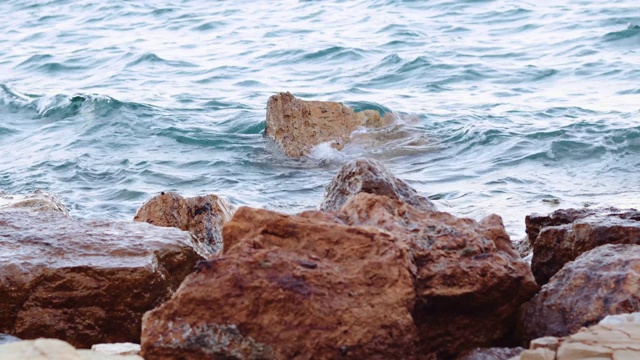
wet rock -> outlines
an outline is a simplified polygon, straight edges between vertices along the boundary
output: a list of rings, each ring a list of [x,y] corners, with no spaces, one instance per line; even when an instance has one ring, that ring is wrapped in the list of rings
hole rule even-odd
[[[144,313],[168,299],[200,258],[192,248],[188,234],[174,229],[161,228],[139,223],[73,219],[60,213],[20,211],[0,211],[0,326],[0,332],[7,332],[26,339],[41,337],[59,338],[79,347],[89,348],[92,344],[110,342],[135,342],[139,340],[141,318]]]
[[[459,218],[447,213],[435,211],[423,211],[396,200],[385,197],[362,193],[351,198],[337,214],[348,225],[379,228],[392,234],[410,247],[414,262],[417,266],[416,281],[417,302],[413,314],[420,336],[422,354],[433,353],[446,357],[478,347],[508,346],[515,342],[512,338],[517,312],[521,304],[530,299],[538,289],[529,267],[514,250],[500,217],[496,215],[491,215],[479,222],[466,218]]]
[[[111,355],[139,355],[141,348],[139,344],[131,343],[112,343],[108,344],[96,344],[92,345],[91,350],[95,352]]]
[[[613,245],[609,244],[597,247],[581,255],[574,261],[568,263],[557,273],[551,279],[533,299],[522,306],[519,323],[519,333],[524,344],[535,338],[546,336],[565,336],[577,331],[582,327],[593,325],[608,315],[613,314],[628,313],[640,310],[640,245]]]
[[[0,345],[0,359],[7,360],[144,360],[139,356],[133,355],[123,356],[98,353],[88,350],[77,350],[70,344],[57,339],[36,339],[38,340],[16,342],[4,345]]]
[[[205,257],[217,253],[222,247],[221,227],[232,217],[234,209],[230,204],[214,194],[189,198],[185,198],[173,192],[163,192],[146,202],[138,211],[134,218],[135,221],[146,222],[157,226],[168,227],[173,227],[190,232],[199,254]]]
[[[507,360],[519,355],[524,349],[520,347],[514,348],[478,348],[466,353],[463,355],[457,358],[457,360]]]
[[[37,189],[34,193],[23,195],[13,194],[9,194],[3,191],[0,191],[0,210],[15,209],[26,209],[34,211],[47,211],[58,212],[68,214],[68,211],[62,202],[54,196]]]
[[[537,281],[541,285],[545,283],[568,262],[573,260],[581,254],[603,244],[640,244],[640,212],[634,209],[622,210],[611,208],[604,209],[574,209],[558,210],[548,216],[530,215],[526,217],[527,232],[533,249],[532,270]]]
[[[224,255],[199,263],[197,272],[187,277],[174,297],[158,308],[144,315],[141,352],[147,360],[180,358],[185,359],[219,358],[230,359],[415,359],[418,336],[411,315],[414,302],[413,266],[407,248],[390,234],[375,229],[346,226],[334,215],[315,211],[289,216],[265,210],[242,207],[223,228],[225,243]]]
[[[275,140],[289,157],[299,157],[306,156],[314,146],[326,142],[331,142],[334,148],[341,150],[348,141],[351,133],[360,126],[381,127],[393,121],[393,117],[389,115],[381,117],[377,111],[369,110],[357,113],[352,109],[340,103],[324,101],[307,101],[301,100],[287,92],[271,96],[267,103],[266,126],[265,135]]]
[[[339,173],[335,176],[326,191],[323,202],[320,206],[320,211],[337,211],[346,203],[348,199],[359,193],[367,193],[386,196],[390,198],[402,201],[418,209],[426,211],[435,210],[435,205],[428,199],[420,195],[404,181],[395,177],[383,164],[375,160],[371,159],[361,158],[353,161],[343,166]]]
[[[12,342],[21,341],[21,339],[11,335],[7,334],[0,334],[0,344],[4,344]]]
[[[513,360],[580,360],[584,359],[605,360],[630,360],[640,358],[640,313],[636,313],[623,317],[617,316],[611,322],[603,321],[596,325],[582,329],[575,334],[562,338],[548,337],[532,340],[530,349],[523,352]]]

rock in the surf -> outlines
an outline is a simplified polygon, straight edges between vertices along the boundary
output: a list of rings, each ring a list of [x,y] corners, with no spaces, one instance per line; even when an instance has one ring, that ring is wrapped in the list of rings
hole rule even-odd
[[[50,211],[68,214],[68,211],[62,202],[54,196],[40,190],[37,190],[32,193],[23,195],[17,194],[11,194],[1,191],[0,192],[0,210],[15,209],[26,209],[34,211]]]
[[[544,284],[568,262],[573,260],[581,254],[594,248],[606,244],[640,244],[640,212],[634,209],[625,209],[605,208],[603,209],[568,209],[558,210],[547,216],[533,214],[526,217],[527,234],[533,250],[532,265],[532,270],[539,284]]]
[[[146,222],[157,226],[168,227],[174,227],[191,233],[198,251],[204,257],[217,253],[222,247],[222,239],[221,234],[222,226],[233,216],[234,208],[227,201],[214,194],[189,198],[185,198],[174,192],[163,192],[146,202],[138,211],[134,218],[135,221]]]
[[[322,204],[320,206],[320,211],[337,211],[346,203],[348,199],[359,193],[367,193],[386,196],[392,199],[399,200],[412,206],[418,209],[426,211],[435,210],[435,205],[425,197],[421,196],[412,187],[402,180],[397,178],[381,163],[372,159],[363,158],[352,161],[344,166],[333,179],[327,188]]]
[[[360,126],[379,127],[391,123],[394,118],[390,115],[381,116],[376,110],[367,110],[357,113],[352,109],[338,102],[322,101],[307,101],[296,98],[290,92],[276,94],[270,97],[267,103],[266,126],[265,135],[273,139],[284,151],[288,157],[300,157],[308,155],[312,148],[320,143],[331,142],[333,148],[341,150],[348,141],[352,132]]]
[[[143,317],[142,354],[146,359],[201,359],[206,358],[239,359],[416,359],[417,332],[411,316],[414,303],[413,265],[407,248],[390,234],[371,228],[358,228],[344,225],[333,215],[315,211],[293,216],[285,215],[266,210],[241,207],[225,226],[223,232],[225,244],[224,254],[200,263],[196,272],[188,276],[172,299]]]
[[[478,347],[509,346],[515,341],[513,337],[518,308],[535,294],[538,288],[529,267],[512,248],[510,239],[499,216],[492,214],[479,222],[466,218],[460,218],[444,212],[426,211],[388,197],[361,193],[348,200],[337,215],[346,224],[359,227],[375,227],[392,234],[409,247],[416,267],[415,287],[417,299],[413,315],[420,338],[422,354],[436,353],[440,356],[449,357],[463,351]]]
[[[523,344],[527,344],[530,340],[545,336],[565,336],[577,331],[582,327],[595,324],[608,315],[640,311],[640,245],[618,244],[610,244],[597,247],[581,255],[573,261],[568,263],[558,272],[549,281],[533,299],[522,306],[519,321],[519,333]]]
[[[169,298],[201,257],[193,250],[188,233],[176,229],[156,227],[141,223],[73,219],[59,212],[0,211],[0,274],[0,332],[9,333],[24,339],[43,337],[59,338],[79,347],[87,348],[96,343],[139,342],[142,315]]]

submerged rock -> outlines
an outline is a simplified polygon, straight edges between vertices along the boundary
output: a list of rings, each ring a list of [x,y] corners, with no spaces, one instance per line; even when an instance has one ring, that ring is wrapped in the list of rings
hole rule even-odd
[[[435,211],[424,211],[390,198],[361,193],[350,199],[337,214],[347,224],[360,227],[376,227],[390,233],[410,247],[413,260],[417,268],[415,283],[417,300],[413,315],[420,337],[422,354],[433,353],[446,357],[478,347],[507,346],[515,341],[512,337],[519,306],[533,296],[538,289],[528,265],[524,263],[512,247],[510,239],[499,216],[491,215],[479,222],[466,218],[458,218],[448,213]]]
[[[89,350],[76,350],[73,346],[66,342],[56,339],[36,339],[38,340],[14,342],[10,344],[0,345],[0,359],[5,360],[144,360],[140,356],[134,355],[120,356],[122,355],[112,355],[100,353]]]
[[[155,227],[145,224],[129,222],[112,222],[97,220],[76,220],[58,213],[19,211],[1,211],[0,216],[0,277],[0,332],[7,332],[26,339],[41,337],[59,338],[79,347],[89,347],[95,343],[116,342],[135,342],[139,341],[141,317],[144,313],[168,299],[200,258],[191,246],[188,234],[177,230]]]
[[[380,116],[376,110],[367,110],[357,113],[352,109],[338,102],[320,101],[309,101],[301,100],[287,92],[271,96],[267,103],[266,126],[265,135],[273,139],[284,151],[288,157],[300,157],[308,155],[311,149],[316,145],[331,141],[334,148],[341,150],[348,141],[351,133],[360,126],[381,127],[394,121],[391,115]]]
[[[320,211],[337,211],[346,203],[348,199],[359,193],[367,193],[386,196],[392,199],[399,200],[412,206],[418,209],[426,211],[435,210],[435,205],[425,197],[421,196],[410,186],[402,180],[397,178],[381,163],[375,160],[363,158],[352,161],[343,166],[339,173],[335,176],[326,191],[323,202],[320,206]]]
[[[135,221],[146,222],[157,226],[168,227],[174,227],[185,231],[189,231],[193,238],[198,252],[205,257],[217,253],[222,247],[222,238],[221,233],[222,227],[232,216],[234,209],[229,203],[216,195],[210,195],[185,198],[173,192],[163,192],[146,202],[138,211],[134,218]]]
[[[47,211],[58,212],[68,214],[68,211],[62,202],[54,196],[37,189],[33,193],[24,195],[10,194],[0,190],[0,210],[7,209],[26,209],[34,211]]]
[[[581,254],[603,244],[640,244],[640,212],[634,209],[621,210],[613,208],[605,209],[573,209],[559,210],[547,216],[534,214],[526,217],[527,233],[533,249],[532,270],[539,284],[544,284],[568,262],[573,260]]]
[[[577,331],[582,327],[595,324],[608,315],[640,311],[640,245],[603,245],[584,253],[572,262],[568,263],[557,273],[551,279],[533,299],[522,306],[519,323],[519,332],[524,345],[534,338],[546,336],[565,336]]]
[[[293,217],[265,210],[242,207],[224,228],[225,249],[223,255],[200,263],[197,272],[187,277],[174,297],[158,308],[144,315],[141,352],[146,359],[200,359],[204,358],[237,359],[416,359],[417,333],[411,315],[415,298],[412,278],[413,268],[407,248],[389,234],[372,228],[357,228],[344,225],[334,216],[319,212],[308,212]]]
[[[611,318],[607,321],[603,321],[596,325],[582,329],[577,333],[563,338],[547,337],[536,339],[531,342],[530,349],[524,351],[513,360],[580,360],[584,359],[603,360],[631,360],[640,358],[640,313],[635,313],[629,316]]]

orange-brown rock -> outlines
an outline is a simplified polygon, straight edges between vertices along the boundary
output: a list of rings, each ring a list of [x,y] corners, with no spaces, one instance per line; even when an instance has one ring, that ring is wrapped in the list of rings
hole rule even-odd
[[[581,254],[603,244],[640,244],[640,212],[634,209],[621,210],[612,208],[604,209],[569,209],[559,210],[547,216],[533,214],[526,217],[527,233],[533,249],[532,270],[537,281],[541,285],[545,283],[568,262],[573,260]]]
[[[223,255],[199,264],[197,272],[187,277],[174,297],[160,307],[146,314],[143,321],[142,353],[146,360],[163,359],[390,359],[416,359],[417,333],[411,316],[414,300],[413,269],[407,248],[389,234],[375,229],[345,226],[334,216],[320,212],[309,212],[296,216],[281,215],[270,211],[242,207],[224,228],[225,249]]]
[[[420,210],[428,211],[435,210],[435,205],[425,197],[421,196],[410,186],[402,180],[397,178],[381,163],[372,159],[363,158],[352,161],[343,166],[339,173],[335,176],[326,191],[323,202],[320,206],[320,210],[325,211],[337,211],[346,203],[348,199],[359,193],[367,193],[386,196],[392,199],[396,199],[408,204]]]
[[[288,157],[300,157],[308,155],[311,149],[320,143],[331,142],[334,148],[341,150],[348,141],[351,133],[360,126],[378,127],[386,125],[393,121],[393,117],[389,115],[381,117],[376,110],[367,110],[357,113],[352,109],[338,102],[320,101],[307,101],[299,99],[287,92],[274,95],[269,98],[267,103],[266,126],[265,135],[273,139],[284,151]]]
[[[215,254],[222,248],[222,240],[221,233],[222,227],[232,216],[234,208],[223,199],[213,194],[189,198],[185,198],[173,192],[163,192],[146,202],[138,211],[134,218],[135,221],[146,222],[157,226],[168,227],[174,227],[191,233],[196,249],[204,257]]]
[[[613,245],[609,244],[597,247],[579,256],[575,261],[567,263],[560,271],[556,273],[534,298],[522,306],[519,321],[519,333],[525,346],[532,339],[546,336],[565,336],[578,331],[581,327],[593,325],[608,315],[613,314],[628,313],[640,310],[640,245]]]
[[[466,218],[459,218],[447,213],[435,211],[422,211],[399,201],[385,197],[362,193],[351,198],[337,214],[346,224],[379,228],[392,234],[409,246],[417,268],[416,285],[417,301],[413,315],[421,338],[421,353],[435,353],[445,357],[477,347],[507,346],[514,342],[512,338],[517,312],[521,304],[530,299],[538,289],[529,267],[513,249],[500,217],[496,215],[491,215],[479,222]]]
[[[96,343],[113,342],[135,342],[139,340],[142,314],[169,298],[174,291],[200,258],[190,245],[189,236],[184,232],[131,222],[111,222],[96,220],[76,220],[59,213],[22,211],[0,211],[0,315],[0,332],[9,333],[24,339],[43,337],[59,338],[79,347],[87,348]]]

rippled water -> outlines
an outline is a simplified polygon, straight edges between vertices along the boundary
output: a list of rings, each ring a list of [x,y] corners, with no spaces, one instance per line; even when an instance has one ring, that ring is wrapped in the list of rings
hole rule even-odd
[[[502,215],[511,234],[524,234],[523,215],[572,206],[638,206],[640,157],[640,11],[637,1],[568,0],[563,2],[458,0],[440,1],[207,1],[185,0],[140,1],[2,0],[0,8],[0,142],[0,188],[15,194],[41,188],[59,195],[75,217],[130,219],[145,200],[163,190],[174,190],[186,195],[218,193],[238,204],[261,206],[291,213],[318,206],[327,183],[345,161],[362,155],[377,158],[434,200],[442,210],[478,218],[492,212]],[[290,91],[301,98],[340,101],[357,108],[398,112],[402,120],[394,127],[376,132],[354,134],[354,142],[341,153],[318,149],[310,159],[288,159],[263,136],[267,97],[279,91]]]

